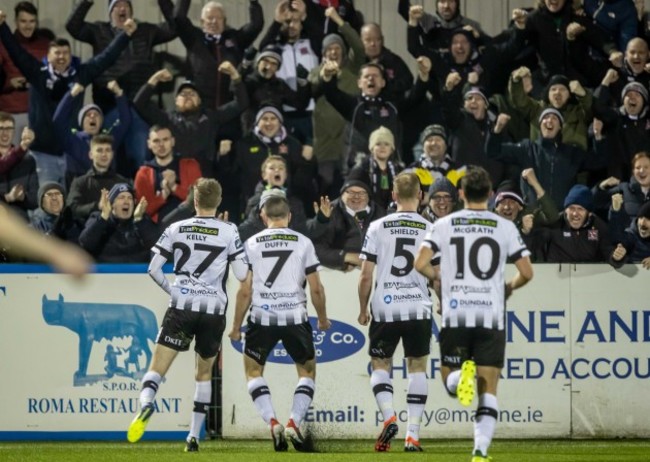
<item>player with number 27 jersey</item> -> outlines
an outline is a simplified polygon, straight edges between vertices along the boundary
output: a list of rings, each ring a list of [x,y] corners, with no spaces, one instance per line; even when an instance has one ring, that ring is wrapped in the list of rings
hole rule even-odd
[[[429,246],[435,255],[443,246],[450,246],[449,251],[441,253],[440,269],[441,285],[442,327],[479,327],[503,330],[505,322],[505,292],[504,269],[507,259],[514,261],[530,255],[518,231],[512,222],[486,210],[471,210],[465,209],[447,216],[435,222],[432,231],[427,235],[424,245]]]
[[[228,302],[225,285],[228,274],[228,264],[235,260],[245,259],[244,249],[235,225],[216,218],[194,217],[170,225],[161,236],[152,251],[174,261],[174,272],[176,277],[170,289],[170,307],[197,312],[224,315]]]
[[[415,212],[397,212],[372,222],[368,229],[361,252],[361,259],[377,264],[377,283],[371,301],[371,308],[373,319],[379,322],[386,322],[431,319],[432,304],[425,277],[413,269],[414,257],[432,225],[431,223]]]
[[[253,281],[253,290],[250,313],[250,321],[256,324],[267,326],[285,326],[302,324],[308,320],[306,291],[304,291],[306,276],[320,269],[320,264],[311,241],[305,236],[286,228],[269,228],[248,239],[245,244],[246,253],[250,262],[254,262]]]

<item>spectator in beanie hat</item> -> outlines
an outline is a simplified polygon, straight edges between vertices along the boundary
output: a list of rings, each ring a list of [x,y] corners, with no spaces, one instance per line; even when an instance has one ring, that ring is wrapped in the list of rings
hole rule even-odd
[[[423,168],[429,171],[434,180],[443,177],[447,177],[452,183],[457,184],[465,169],[464,167],[459,168],[448,151],[447,134],[445,127],[438,124],[434,124],[426,127],[422,132],[420,136],[420,142],[422,146],[422,153],[419,159],[409,166],[412,168]]]
[[[431,222],[434,222],[438,219],[446,216],[455,211],[458,205],[458,190],[450,180],[444,177],[436,179],[429,189],[429,197],[427,206],[421,213],[422,216]]]
[[[47,235],[52,235],[64,240],[77,243],[82,227],[73,217],[72,212],[69,207],[65,207],[65,190],[59,183],[53,182],[42,184],[38,191],[39,206],[32,215],[30,221],[33,228],[38,230]]]
[[[601,84],[595,91],[601,108],[598,115],[599,119],[594,119],[593,131],[596,151],[605,153],[608,175],[623,179],[627,178],[632,174],[630,167],[633,156],[642,151],[650,152],[650,137],[647,129],[649,122],[647,107],[648,107],[648,90],[641,84],[637,82],[631,82],[625,85],[621,93],[622,105],[617,109],[609,107],[605,104],[609,99],[612,89],[612,84],[619,77],[615,70],[609,70],[605,76]]]
[[[128,183],[117,183],[109,190],[103,189],[98,212],[94,212],[89,218],[79,238],[79,244],[95,258],[98,263],[143,263],[149,260],[150,249],[157,240],[160,233],[158,228],[146,214],[147,202],[143,197],[135,207],[133,189]]]
[[[526,67],[521,67],[512,72],[509,84],[509,92],[513,107],[521,113],[530,123],[530,139],[535,142],[541,135],[539,128],[539,119],[542,112],[548,108],[554,108],[562,115],[563,121],[562,139],[563,143],[576,146],[585,151],[588,151],[588,130],[589,124],[593,118],[592,108],[593,102],[593,97],[591,92],[583,88],[578,81],[571,81],[564,75],[555,75],[551,77],[541,100],[536,100],[527,94],[524,89],[524,78],[531,78],[531,71]]]
[[[392,132],[384,126],[381,126],[371,133],[368,146],[371,154],[371,156],[364,159],[356,166],[351,170],[347,178],[350,180],[359,180],[370,187],[371,195],[371,199],[386,210],[392,201],[392,188],[393,182],[396,176],[402,169],[401,165],[397,162],[393,154],[395,153],[395,139]]]
[[[504,142],[501,134],[511,117],[506,114],[499,114],[493,131],[489,136],[486,147],[488,157],[509,165],[516,166],[523,171],[532,167],[542,188],[550,197],[558,210],[563,207],[564,200],[570,188],[575,184],[578,172],[594,168],[599,157],[592,153],[588,153],[576,146],[568,145],[561,141],[564,121],[561,112],[554,108],[546,108],[539,114],[539,129],[542,136],[535,141],[526,139],[518,143]],[[524,197],[527,204],[534,207],[538,198],[536,190],[526,184]]]
[[[269,104],[279,108],[285,105],[290,106],[299,111],[306,109],[311,99],[311,87],[306,80],[300,80],[296,90],[292,89],[285,81],[278,76],[278,71],[282,63],[281,51],[275,45],[269,45],[259,52],[256,58],[255,69],[244,77],[244,83],[250,99],[250,108],[242,115],[244,133],[254,127],[255,116],[261,107]]]
[[[596,263],[607,262],[612,251],[607,224],[603,220],[593,213],[594,203],[591,191],[586,185],[576,185],[569,190],[564,201],[564,209],[556,223],[549,227],[540,228],[540,236],[538,244],[546,262],[553,263]]]

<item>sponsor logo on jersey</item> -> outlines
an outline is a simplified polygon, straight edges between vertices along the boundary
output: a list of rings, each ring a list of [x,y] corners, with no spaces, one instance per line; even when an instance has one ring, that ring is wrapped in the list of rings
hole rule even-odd
[[[256,242],[260,242],[279,241],[277,240],[286,241],[298,241],[298,236],[290,234],[274,234],[272,235],[261,236],[256,238]]]
[[[465,285],[451,285],[451,292],[463,292],[464,294],[473,293],[490,293],[492,288],[486,287],[476,287]]]
[[[458,300],[456,299],[451,299],[449,305],[451,309],[456,309],[458,305]]]
[[[392,302],[392,296],[390,295],[385,295],[383,299],[384,303],[389,304]]]
[[[403,220],[398,220],[386,222],[383,223],[384,228],[391,228],[402,227],[419,229],[423,230],[426,229],[426,224],[420,222],[409,220],[405,220],[401,219]]]
[[[393,288],[398,289],[406,289],[418,287],[418,284],[415,282],[406,283],[402,282],[385,282],[384,285],[384,289],[389,289]]]
[[[452,219],[452,226],[482,226],[496,228],[497,226],[497,221],[492,219],[480,218],[458,217]]]
[[[218,290],[202,289],[194,289],[183,287],[180,290],[181,294],[185,295],[200,296],[218,296],[220,292]]]
[[[215,236],[219,234],[219,228],[211,228],[200,226],[193,225],[189,226],[179,226],[179,233],[191,233],[211,235]]]
[[[260,298],[263,299],[267,300],[269,299],[276,300],[279,298],[293,298],[297,296],[299,296],[299,292],[268,292],[264,293],[260,292]]]
[[[331,328],[326,331],[320,331],[317,327],[317,317],[309,317],[309,321],[311,326],[317,361],[321,363],[340,360],[353,355],[362,350],[365,344],[365,334],[353,326],[343,322],[331,319]],[[281,342],[271,350],[266,362],[294,365],[293,361]],[[231,344],[235,350],[242,353],[244,342],[231,340]],[[242,332],[245,332],[246,327],[242,327]]]

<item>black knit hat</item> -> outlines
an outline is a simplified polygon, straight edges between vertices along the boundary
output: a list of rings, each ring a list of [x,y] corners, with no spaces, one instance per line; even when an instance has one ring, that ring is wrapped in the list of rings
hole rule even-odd
[[[572,187],[569,191],[565,199],[564,204],[564,209],[572,205],[578,205],[590,212],[592,212],[594,208],[594,202],[592,193],[591,189],[584,185],[577,184]]]
[[[135,197],[134,192],[130,185],[126,183],[116,183],[111,189],[108,196],[111,206],[115,200],[119,195],[120,193],[124,192],[128,192]]]
[[[348,188],[353,187],[358,187],[364,189],[370,197],[371,192],[370,188],[365,182],[358,180],[347,180],[343,185],[340,191],[340,194],[343,194]]]
[[[428,126],[422,131],[421,138],[422,144],[428,138],[432,136],[438,136],[442,138],[446,143],[447,137],[445,127],[441,125],[437,124],[433,124]]]
[[[42,201],[45,194],[50,191],[54,189],[59,191],[65,196],[65,191],[61,184],[54,182],[47,182],[39,187],[37,195],[39,207],[42,207]]]

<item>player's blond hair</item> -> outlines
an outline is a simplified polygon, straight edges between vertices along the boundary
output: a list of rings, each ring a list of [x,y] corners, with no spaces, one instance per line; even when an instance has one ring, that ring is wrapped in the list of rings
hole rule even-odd
[[[420,182],[418,176],[414,173],[408,172],[404,172],[397,175],[393,181],[393,190],[398,199],[403,200],[410,200],[418,198],[418,195],[421,189],[420,186]]]
[[[215,209],[220,205],[222,198],[222,188],[219,182],[215,179],[202,177],[197,180],[194,186],[194,192],[197,206],[202,209]]]

